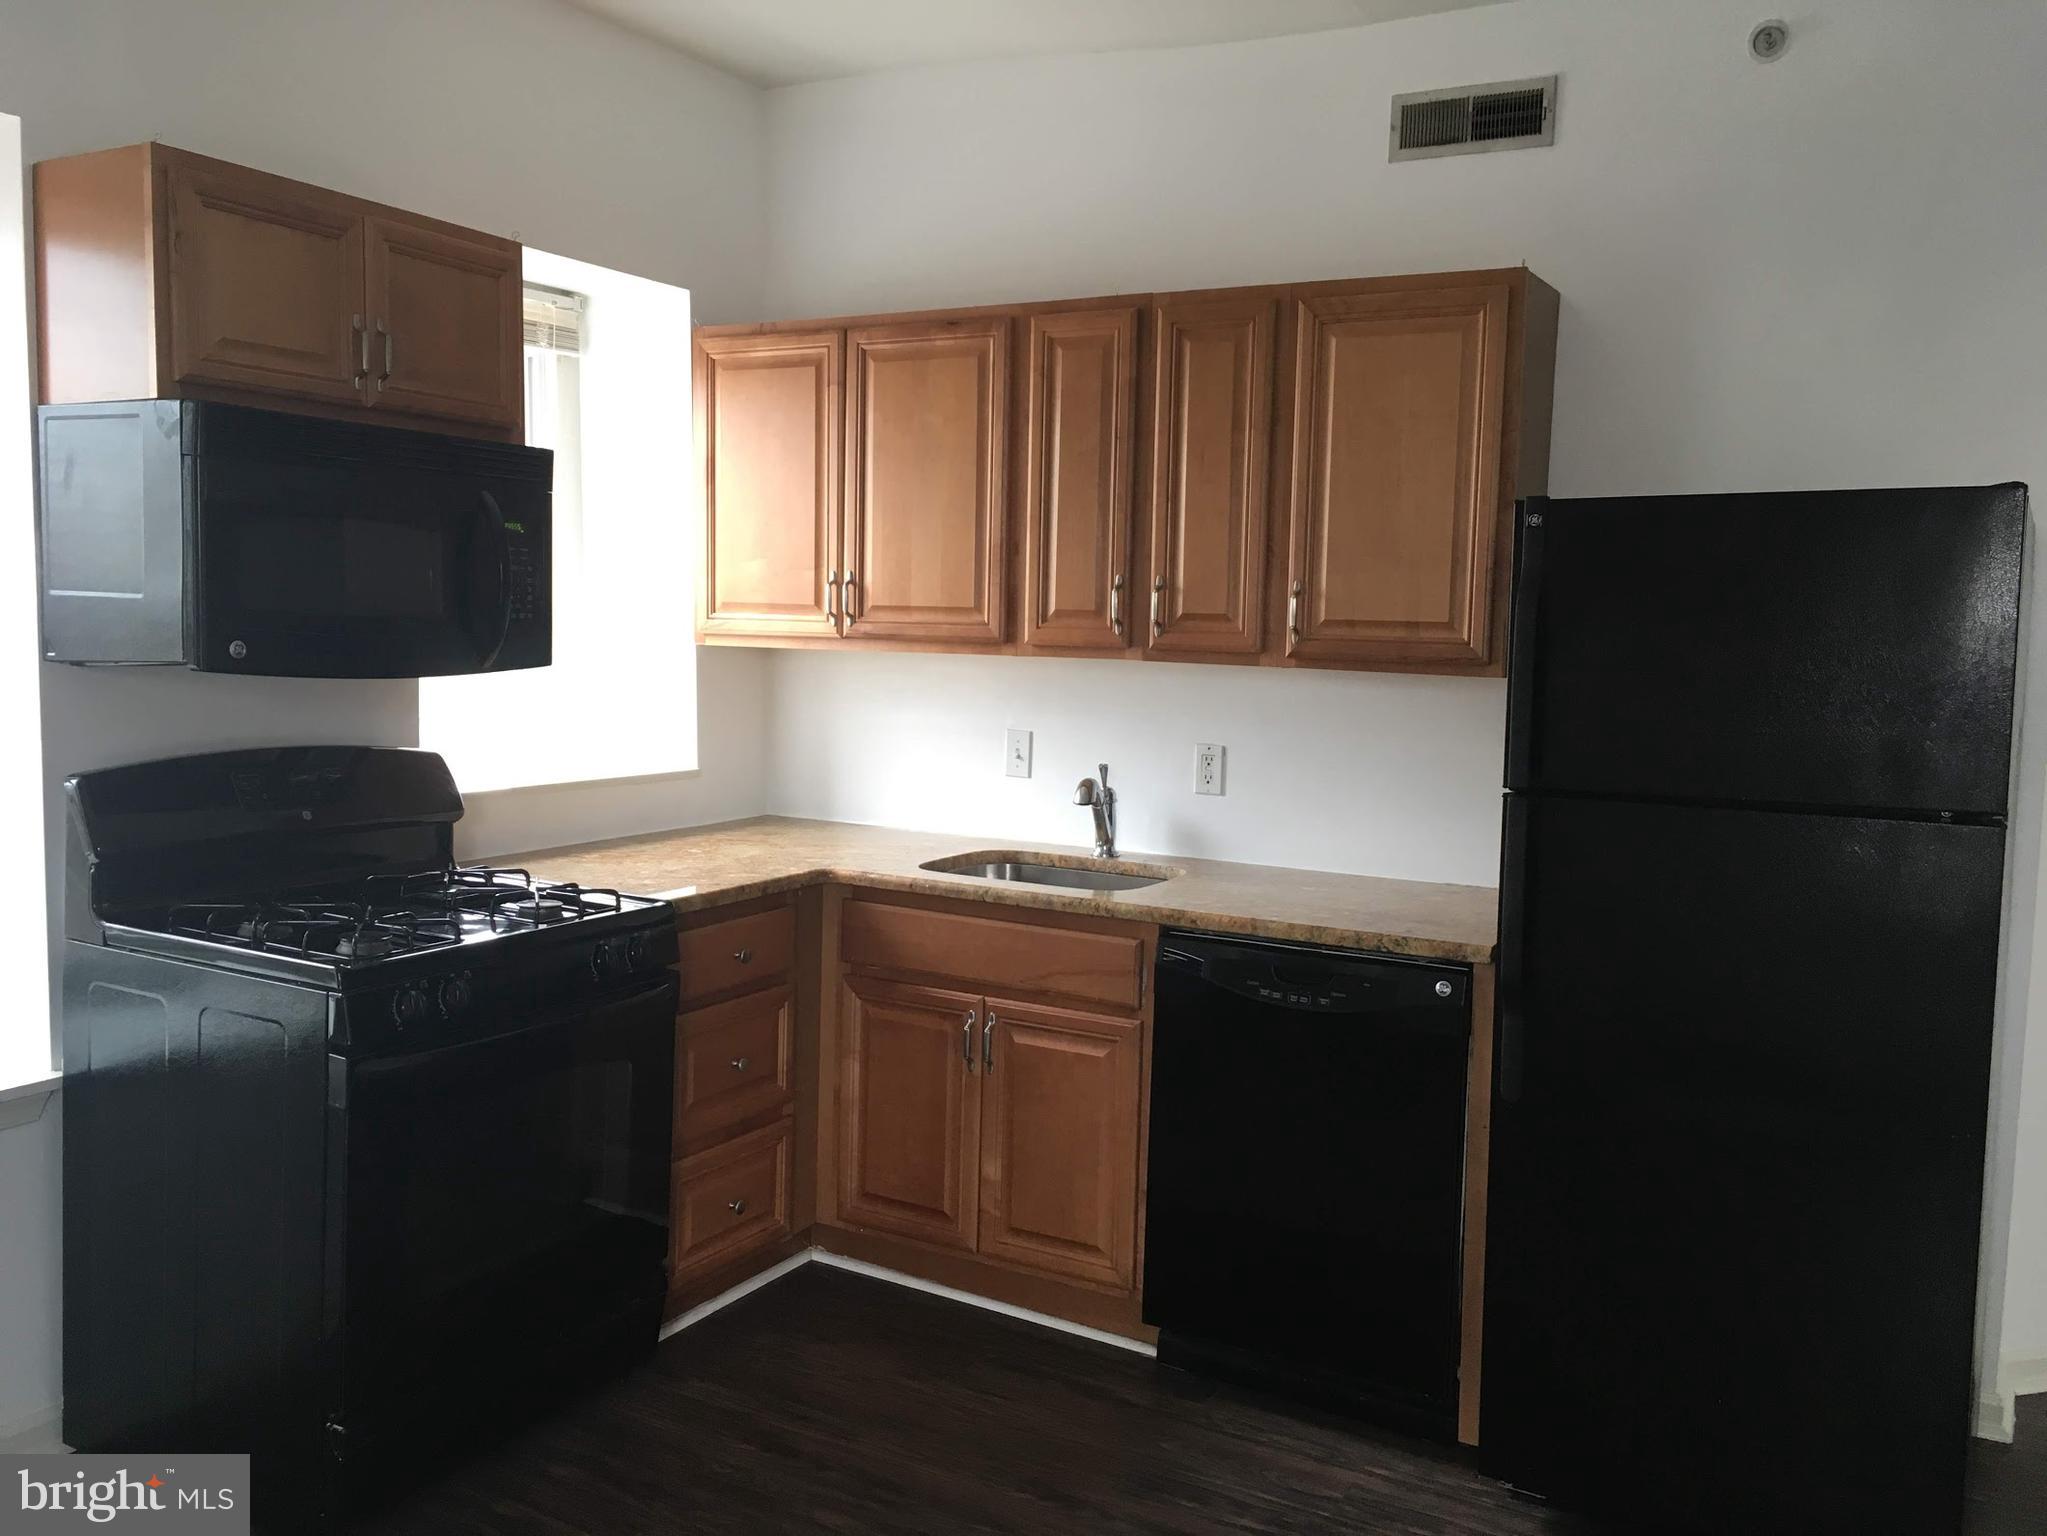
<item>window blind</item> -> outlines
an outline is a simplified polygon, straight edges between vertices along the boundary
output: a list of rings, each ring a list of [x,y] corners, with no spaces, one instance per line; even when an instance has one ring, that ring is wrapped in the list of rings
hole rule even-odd
[[[523,324],[525,345],[573,355],[580,352],[586,302],[584,296],[567,291],[530,283],[524,286]]]

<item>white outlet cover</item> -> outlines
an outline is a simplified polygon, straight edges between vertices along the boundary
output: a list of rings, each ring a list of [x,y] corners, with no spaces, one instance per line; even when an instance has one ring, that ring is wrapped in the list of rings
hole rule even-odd
[[[1007,776],[1027,779],[1031,777],[1032,757],[1032,732],[1024,729],[1009,729],[1006,734],[1005,759],[1005,771]]]
[[[1225,792],[1225,770],[1226,750],[1223,746],[1214,744],[1197,744],[1196,755],[1195,792],[1201,795],[1222,796]]]

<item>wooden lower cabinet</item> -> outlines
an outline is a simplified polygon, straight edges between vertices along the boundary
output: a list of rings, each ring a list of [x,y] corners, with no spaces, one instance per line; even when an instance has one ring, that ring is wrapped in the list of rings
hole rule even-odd
[[[841,1128],[839,1215],[850,1223],[956,1248],[973,1249],[976,1237],[979,1109],[968,1062],[979,1046],[980,1000],[977,995],[848,976],[842,990],[840,1076]]]
[[[989,999],[986,1004],[987,1049],[981,1077],[982,1121],[978,1251],[986,1257],[1121,1288],[1134,1284],[1139,1106],[1141,1091],[1138,1021]]]
[[[987,1264],[1132,1298],[1138,1278],[1144,1017],[1135,992],[1128,1011],[1021,997],[970,976],[949,987],[908,982],[861,968],[875,960],[931,967],[949,952],[938,942],[964,922],[995,922],[948,911],[863,898],[845,903],[838,958],[842,975],[837,1023],[837,1208],[828,1221],[845,1229],[899,1237],[973,1256]],[[1036,933],[1048,963],[1035,972],[1049,989],[1070,972],[1056,963],[1078,940],[1128,945],[1147,958],[1151,945],[1131,931],[1003,921],[1008,956]],[[955,942],[949,955],[961,967],[981,950]],[[931,943],[912,942],[928,926]]]

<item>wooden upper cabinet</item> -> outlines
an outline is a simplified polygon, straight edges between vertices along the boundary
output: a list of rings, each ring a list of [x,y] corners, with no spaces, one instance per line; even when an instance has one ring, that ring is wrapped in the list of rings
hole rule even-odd
[[[846,636],[960,642],[1000,642],[1004,636],[1006,420],[1009,385],[1009,319],[986,317],[855,329],[847,335],[845,632]]]
[[[169,206],[170,377],[178,383],[253,389],[352,403],[365,400],[364,221],[359,215],[292,182],[235,166],[176,157],[167,162],[165,181]]]
[[[706,539],[700,630],[703,635],[831,637],[838,632],[837,601],[840,556],[839,393],[843,369],[842,333],[828,332],[699,338],[696,349],[697,441],[703,472]]]
[[[165,397],[215,400],[515,440],[523,438],[521,250],[517,243],[159,144],[148,144],[42,162],[34,170],[40,385],[45,403]]]
[[[1158,654],[1253,654],[1261,649],[1275,300],[1268,292],[1248,296],[1161,302],[1154,311],[1151,391],[1150,582],[1146,597],[1148,648]]]
[[[1500,486],[1509,293],[1504,285],[1307,297],[1292,304],[1293,360],[1285,652],[1290,657],[1362,663],[1481,662],[1488,658],[1493,628],[1494,559],[1502,508]]]
[[[1141,1092],[1139,1024],[1130,1020],[988,999],[987,1051],[983,1062],[979,1250],[982,1255],[1123,1290],[1133,1285]]]
[[[797,644],[839,638],[907,647],[1503,675],[1515,499],[1546,492],[1558,295],[1519,268],[1145,295],[920,316],[875,316],[711,331],[698,389],[714,529],[703,639]],[[757,388],[745,416],[719,402],[744,348],[766,349],[757,365],[809,372]],[[824,423],[828,377],[844,380],[837,439]],[[816,478],[836,450],[842,477]]]
[[[372,405],[408,413],[508,425],[520,423],[523,407],[522,261],[518,248],[466,239],[410,223],[375,217],[365,220],[364,253],[371,335]]]
[[[977,995],[849,977],[843,981],[840,1017],[840,1078],[839,1217],[847,1223],[968,1250],[974,1248],[978,1202],[979,1095],[971,1091],[969,1055],[980,1047],[980,1000]]]
[[[1133,606],[1130,588],[1134,404],[1138,313],[1133,307],[1032,315],[1027,322],[1024,365],[1025,404],[1023,497],[1024,563],[1021,640],[1029,647],[1054,650],[1120,648],[1131,643]]]

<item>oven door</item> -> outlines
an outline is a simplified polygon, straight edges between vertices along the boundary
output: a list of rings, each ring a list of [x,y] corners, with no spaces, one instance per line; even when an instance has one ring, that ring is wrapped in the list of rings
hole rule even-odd
[[[481,672],[549,663],[550,487],[544,482],[370,458],[205,453],[194,460],[196,566],[191,657],[199,670],[288,676],[407,677]]]
[[[372,1439],[425,1413],[442,1419],[451,1391],[478,1408],[610,1344],[651,1349],[665,1292],[676,989],[665,971],[658,982],[502,1033],[426,1052],[348,1063],[335,1125],[346,1178],[343,1231],[329,1233],[343,1265],[332,1344],[339,1352],[340,1406],[352,1440]]]

